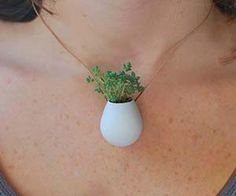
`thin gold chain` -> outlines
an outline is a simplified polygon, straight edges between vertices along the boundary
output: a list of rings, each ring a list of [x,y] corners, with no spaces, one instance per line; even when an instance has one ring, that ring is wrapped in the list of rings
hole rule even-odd
[[[209,11],[200,24],[199,24],[195,27],[181,39],[178,41],[171,47],[165,51],[161,57],[156,63],[156,64],[160,64],[159,69],[158,69],[153,73],[151,78],[149,82],[145,85],[145,91],[139,93],[135,99],[136,102],[140,97],[152,83],[153,81],[156,77],[159,72],[161,72],[161,71],[168,62],[168,60],[170,60],[171,59],[166,57],[172,56],[175,52],[180,46],[180,45],[190,37],[190,35],[194,34],[206,21],[209,17],[213,8],[213,2]],[[45,20],[39,13],[36,8],[35,5],[38,5],[36,1],[35,0],[31,0],[33,8],[35,12],[46,27],[54,37],[67,52],[73,57],[90,73],[91,73],[89,66],[76,55],[75,54],[61,39],[55,32],[48,24]]]

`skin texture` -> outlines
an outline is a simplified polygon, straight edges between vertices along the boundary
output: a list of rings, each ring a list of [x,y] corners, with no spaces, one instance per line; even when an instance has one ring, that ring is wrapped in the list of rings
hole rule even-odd
[[[49,196],[73,195],[78,196],[117,196],[121,195],[134,196],[187,196],[192,195],[213,196],[221,189],[235,168],[236,158],[236,143],[235,121],[236,111],[236,62],[225,65],[218,63],[221,57],[229,55],[235,43],[235,24],[230,23],[214,8],[207,21],[172,54],[166,56],[165,66],[153,80],[152,84],[138,100],[138,104],[142,113],[145,125],[141,140],[126,149],[112,147],[103,140],[99,131],[99,119],[105,103],[103,98],[93,92],[93,87],[83,82],[88,72],[60,46],[44,27],[39,19],[27,24],[16,24],[0,23],[0,161],[2,170],[10,182],[20,195]],[[70,0],[59,1],[52,7],[59,13],[54,17],[45,15],[46,20],[63,40],[89,65],[100,64],[107,68],[118,69],[121,63],[131,60],[137,73],[142,76],[144,85],[148,82],[154,71],[160,67],[160,60],[166,50],[202,21],[210,8],[210,2],[201,0],[163,1],[125,0],[115,1]]]

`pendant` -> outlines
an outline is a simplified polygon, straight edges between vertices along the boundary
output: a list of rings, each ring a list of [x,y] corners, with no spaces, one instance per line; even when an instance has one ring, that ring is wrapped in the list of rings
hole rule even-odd
[[[91,75],[86,78],[87,83],[96,83],[95,91],[103,95],[107,101],[101,119],[100,124],[100,128],[102,135],[107,142],[115,146],[120,147],[125,147],[130,145],[137,141],[141,134],[143,127],[143,123],[142,118],[136,103],[133,98],[136,93],[142,93],[144,89],[139,80],[141,78],[133,72],[131,68],[131,63],[123,64],[123,68],[120,72],[108,71],[104,72],[97,66],[92,67],[91,72],[90,70]]]
[[[133,99],[132,101],[123,103],[113,103],[108,101],[105,106],[100,123],[100,129],[103,136],[106,141],[111,144],[118,147],[124,147],[128,146],[132,144],[138,140],[141,134],[143,127],[143,123],[141,115],[135,101]]]

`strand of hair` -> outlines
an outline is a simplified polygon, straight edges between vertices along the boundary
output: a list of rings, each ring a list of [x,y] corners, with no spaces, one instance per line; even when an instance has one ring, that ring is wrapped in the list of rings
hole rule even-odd
[[[55,13],[47,8],[45,6],[38,2],[38,0],[31,0],[32,4],[34,4],[42,9],[51,15],[54,15]]]

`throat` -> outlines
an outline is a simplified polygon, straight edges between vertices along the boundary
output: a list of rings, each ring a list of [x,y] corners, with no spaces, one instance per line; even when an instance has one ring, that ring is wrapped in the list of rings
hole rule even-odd
[[[181,38],[203,20],[209,10],[210,2],[206,7],[206,0],[195,1],[195,0],[170,1],[154,0],[121,0],[117,1],[103,0],[86,0],[88,1],[81,0],[77,1],[71,0],[66,1],[58,1],[56,7],[57,7],[58,17],[52,17],[48,18],[50,25],[55,27],[54,29],[65,42],[86,62],[90,65],[98,63],[103,64],[118,64],[123,63],[129,60],[139,63],[143,63],[147,58],[150,62],[155,62],[158,57],[169,47],[174,44],[177,40]]]

